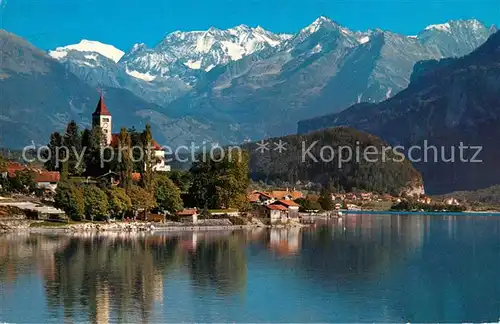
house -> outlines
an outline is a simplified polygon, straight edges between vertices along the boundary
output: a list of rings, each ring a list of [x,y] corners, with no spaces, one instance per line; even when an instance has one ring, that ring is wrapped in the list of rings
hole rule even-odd
[[[301,191],[291,190],[291,191],[287,189],[285,190],[281,190],[271,191],[270,193],[271,197],[276,199],[277,200],[295,200],[300,198],[304,198],[304,196]]]
[[[393,199],[393,197],[392,196],[388,194],[384,194],[382,197],[382,200],[387,201],[392,201]]]
[[[35,178],[34,182],[35,181],[37,188],[44,190],[48,190],[52,192],[55,192],[57,188],[58,183],[60,180],[60,173],[58,172],[43,171],[41,172],[36,174]]]
[[[299,216],[299,211],[300,205],[291,200],[282,199],[275,202],[271,205],[280,205],[286,207],[288,212],[287,217],[290,218],[298,218]]]
[[[430,204],[432,203],[432,199],[429,197],[422,197],[424,198],[419,198],[417,201],[420,203],[426,204]]]
[[[178,216],[180,221],[184,223],[190,223],[194,224],[198,222],[198,210],[195,208],[191,208],[189,209],[185,209],[181,211],[177,212],[177,216]]]
[[[347,193],[345,199],[350,200],[357,200],[358,198],[356,194],[352,193],[348,193],[348,195]]]
[[[275,205],[276,204],[269,204],[271,205],[267,205],[263,208],[265,208],[266,218],[270,219],[271,223],[276,223],[274,222],[282,221],[287,219],[288,212],[288,208],[284,206],[279,204]]]
[[[338,200],[344,200],[346,199],[346,195],[344,194],[336,193],[338,194],[332,194],[332,199],[333,201]]]
[[[119,133],[112,133],[112,116],[104,101],[103,95],[101,95],[98,103],[96,109],[92,115],[92,127],[99,127],[102,131],[105,145],[113,147],[119,147]],[[153,170],[159,172],[166,172],[171,170],[170,166],[166,164],[165,152],[157,142],[153,140],[151,144],[154,151],[154,157],[155,161],[152,167]]]
[[[272,197],[270,193],[268,193],[260,191],[254,191],[252,192],[247,194],[247,201],[253,204],[262,205],[268,205],[276,201],[276,199]]]
[[[111,186],[118,186],[120,182],[119,177],[119,176],[117,173],[110,171],[96,178],[99,181],[103,181],[110,185]]]
[[[6,167],[6,171],[4,171],[1,175],[2,178],[13,177],[15,177],[16,172],[24,170],[26,167],[23,165],[17,162],[9,162]]]
[[[371,193],[361,193],[360,196],[361,199],[367,201],[368,201],[372,200],[373,194]]]
[[[445,204],[448,205],[452,206],[450,205],[459,206],[460,204],[460,202],[455,198],[451,197],[446,199],[442,202]]]

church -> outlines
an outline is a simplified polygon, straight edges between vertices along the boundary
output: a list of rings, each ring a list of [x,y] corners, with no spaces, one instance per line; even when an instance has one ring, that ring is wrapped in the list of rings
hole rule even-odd
[[[105,103],[102,94],[95,110],[92,116],[92,127],[100,127],[102,131],[105,144],[112,147],[118,147],[118,143],[119,133],[112,134],[112,116]],[[165,163],[165,152],[157,142],[153,140],[152,143],[155,151],[154,153],[156,162],[153,166],[153,171],[162,172],[166,172],[171,170],[170,166]]]

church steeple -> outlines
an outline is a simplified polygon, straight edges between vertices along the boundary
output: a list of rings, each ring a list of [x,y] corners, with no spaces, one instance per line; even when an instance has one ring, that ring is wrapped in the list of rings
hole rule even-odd
[[[112,138],[112,117],[104,101],[102,94],[101,93],[96,109],[92,115],[92,123],[93,127],[99,127],[101,128],[106,145],[110,145]]]
[[[102,115],[111,116],[111,115],[104,101],[102,94],[101,93],[100,98],[95,111],[93,114],[94,115]]]

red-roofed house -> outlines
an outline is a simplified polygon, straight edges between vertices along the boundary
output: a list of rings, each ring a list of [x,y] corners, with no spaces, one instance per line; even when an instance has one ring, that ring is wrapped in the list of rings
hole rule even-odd
[[[293,200],[301,198],[305,198],[301,191],[292,190],[291,192],[288,188],[285,190],[279,190],[271,191],[270,194],[272,197],[278,200],[283,200],[281,199],[289,200]]]
[[[36,174],[35,178],[35,182],[37,186],[37,188],[45,190],[49,190],[54,192],[57,188],[58,183],[60,180],[60,172],[55,172],[43,171],[41,172]]]
[[[181,211],[177,212],[177,216],[179,216],[180,220],[185,223],[197,223],[198,211],[196,208],[191,208],[189,209],[185,209]]]
[[[266,213],[266,217],[270,219],[272,224],[273,223],[279,221],[280,221],[287,218],[288,210],[289,209],[284,206],[280,205],[271,204],[266,206],[265,207]]]
[[[268,193],[260,191],[254,191],[252,192],[247,194],[247,198],[248,202],[255,204],[262,205],[267,205],[272,203],[277,200],[276,199],[272,197],[272,195]]]
[[[11,177],[15,177],[15,173],[18,171],[21,171],[25,169],[26,167],[23,165],[17,162],[9,162],[6,167],[7,171],[1,175],[4,177],[4,178],[8,176]]]
[[[275,202],[271,205],[276,205],[285,207],[287,209],[288,213],[288,218],[298,218],[299,216],[299,211],[300,205],[291,200],[287,200],[283,199]]]

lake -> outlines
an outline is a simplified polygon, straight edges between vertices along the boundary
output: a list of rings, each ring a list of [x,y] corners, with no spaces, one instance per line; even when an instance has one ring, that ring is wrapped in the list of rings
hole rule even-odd
[[[497,322],[500,316],[500,218],[476,216],[368,215],[347,215],[342,219],[317,224],[315,228],[295,229],[265,229],[224,232],[215,231],[134,235],[123,233],[85,234],[11,234],[0,236],[0,322],[54,322],[114,322],[154,323],[167,322],[451,322]]]

